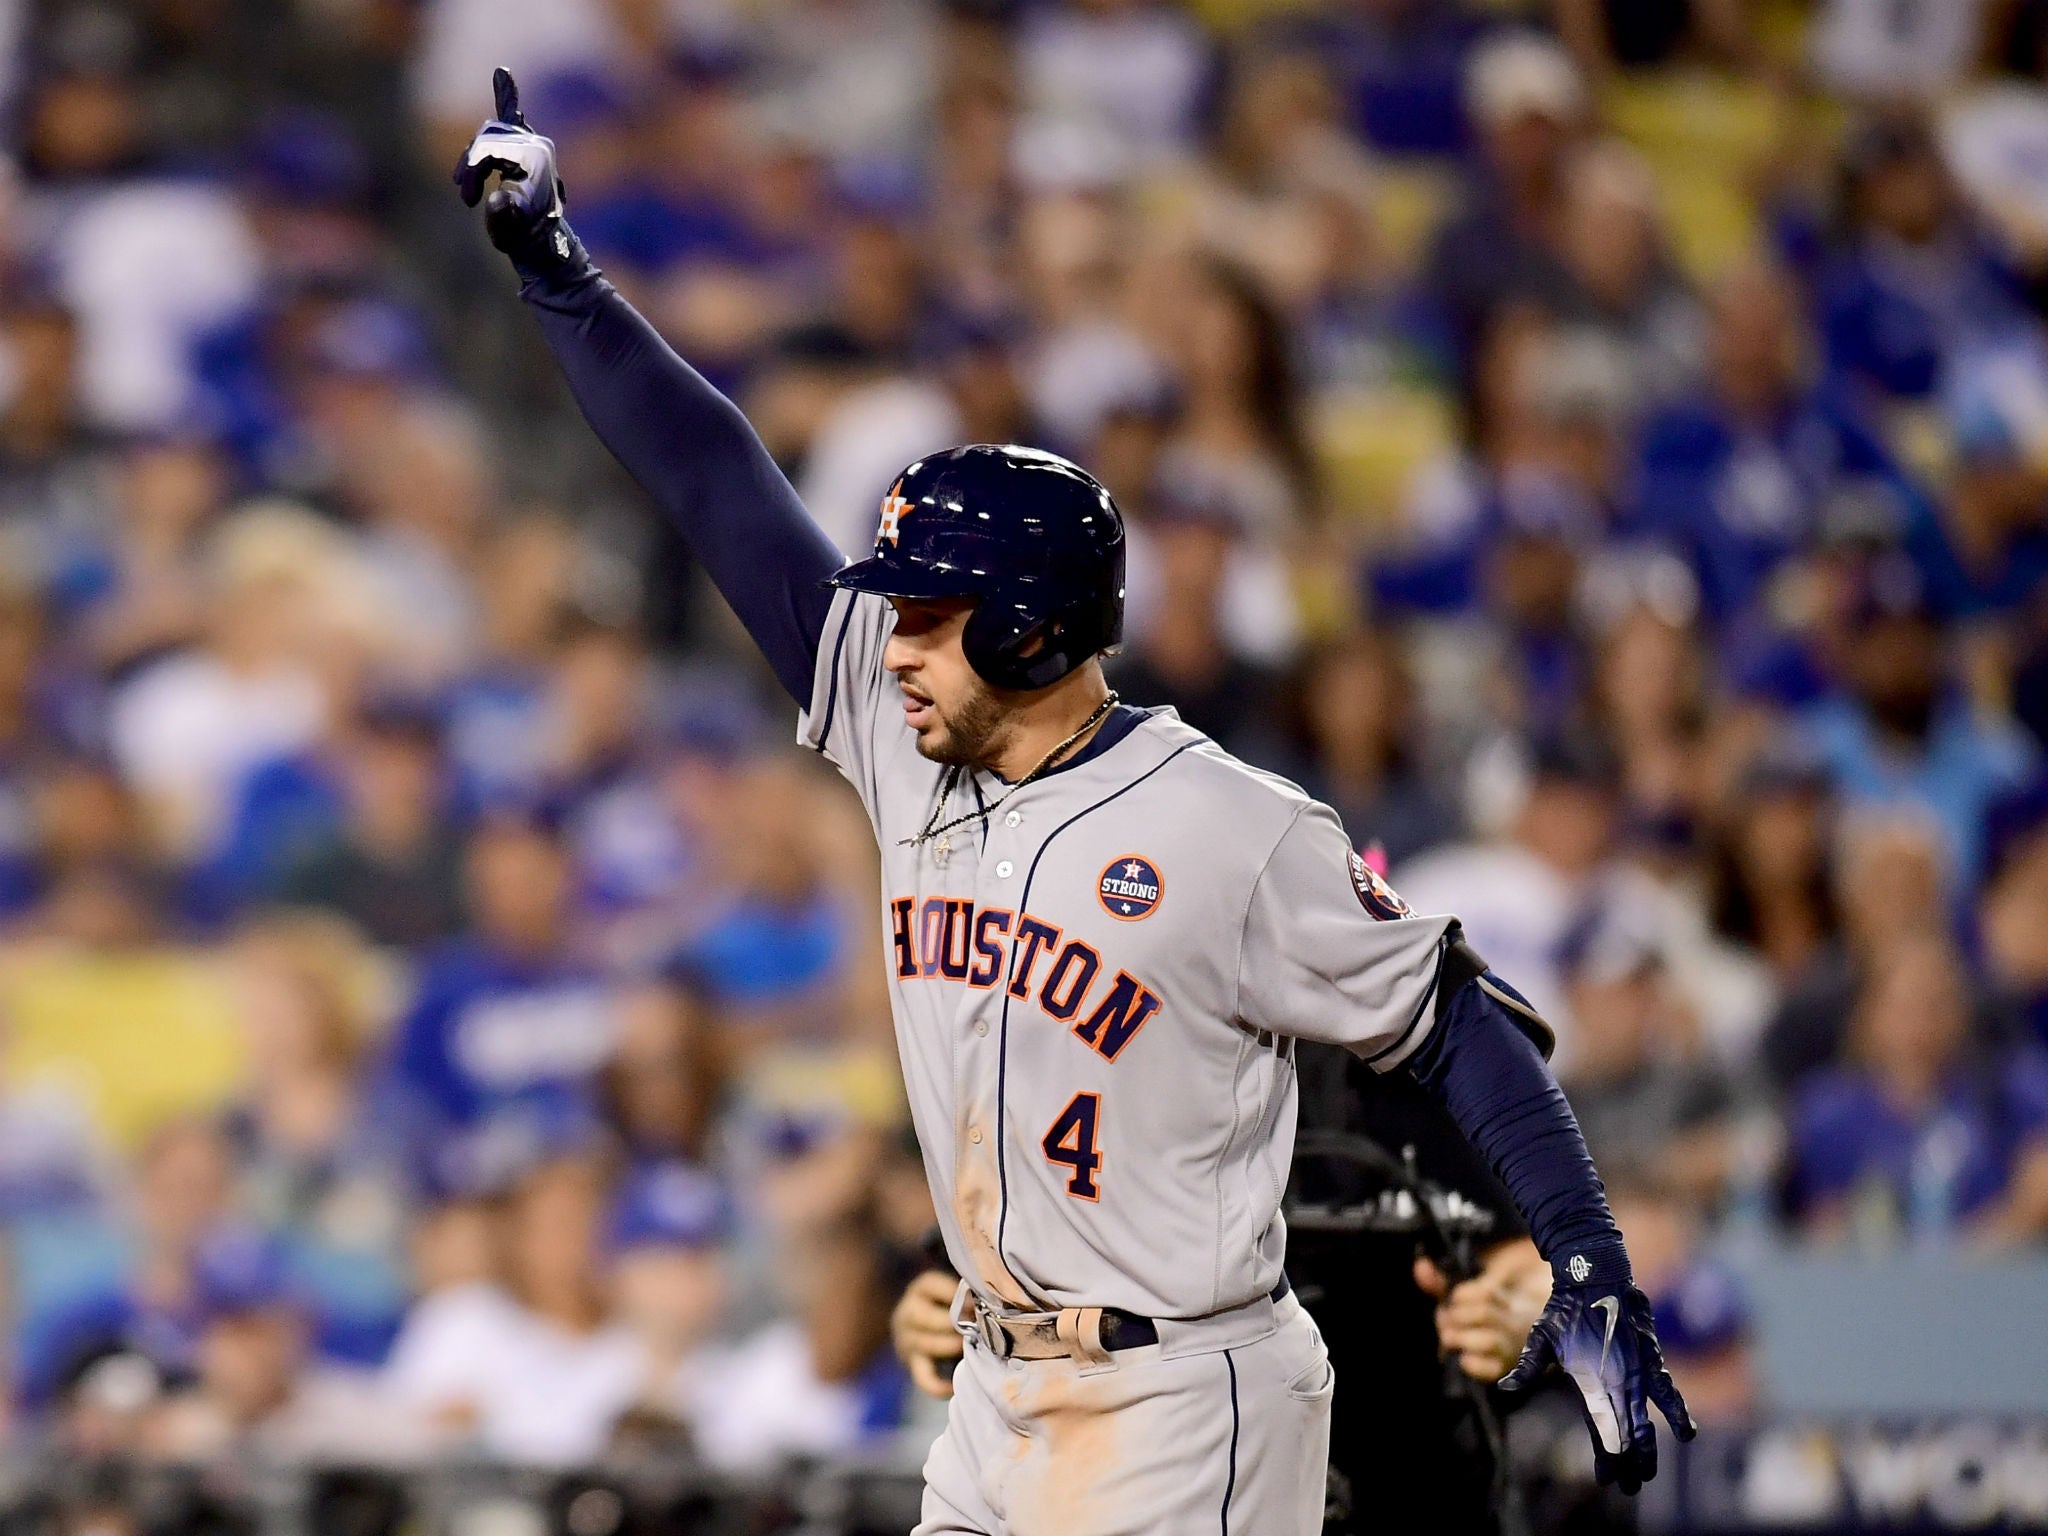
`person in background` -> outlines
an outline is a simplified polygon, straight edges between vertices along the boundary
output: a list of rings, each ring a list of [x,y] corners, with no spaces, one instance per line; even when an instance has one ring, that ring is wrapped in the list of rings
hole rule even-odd
[[[1440,846],[1393,870],[1392,879],[1413,911],[1442,911],[1456,904],[1469,939],[1493,964],[1520,977],[1517,984],[1557,1031],[1559,1071],[1570,1069],[1571,1031],[1568,1001],[1556,960],[1574,915],[1598,888],[1609,866],[1617,815],[1613,758],[1596,742],[1583,737],[1552,737],[1538,743],[1524,796],[1504,836]]]
[[[764,1471],[792,1457],[842,1455],[879,1444],[904,1414],[909,1381],[890,1344],[890,1310],[905,1281],[920,1268],[919,1245],[932,1220],[931,1201],[917,1159],[884,1131],[856,1128],[817,1142],[772,1170],[760,1197],[769,1221],[774,1272],[788,1292],[791,1315],[757,1329],[723,1348],[705,1350],[683,1378],[683,1398],[697,1447],[711,1465],[735,1471]]]
[[[1455,838],[1461,829],[1456,805],[1426,773],[1420,760],[1421,734],[1401,635],[1385,629],[1362,629],[1312,647],[1295,669],[1287,703],[1295,757],[1289,773],[1312,795],[1335,808],[1356,844],[1378,843],[1390,865],[1406,866],[1412,858]]]
[[[1665,248],[1656,181],[1638,153],[1616,140],[1603,140],[1578,148],[1568,160],[1562,190],[1556,246],[1573,284],[1553,310],[1562,325],[1599,336],[1623,356],[1640,408],[1676,398],[1694,386],[1703,360],[1703,319],[1697,302]]]
[[[117,676],[198,641],[206,623],[204,536],[225,505],[231,486],[230,470],[213,444],[201,437],[166,434],[137,441],[122,455],[117,498],[119,522],[77,555],[78,566],[56,573],[60,587],[84,588],[66,594],[81,605],[79,615],[98,665]]]
[[[1930,818],[1941,829],[1950,902],[1975,889],[1981,875],[1983,818],[1993,800],[2024,782],[2038,757],[2030,741],[2010,721],[1977,707],[1951,681],[1938,617],[1928,603],[1923,581],[1908,560],[1888,556],[1875,562],[1856,597],[1844,687],[1801,712],[1799,720],[1845,805],[1902,805]]]
[[[1559,256],[1560,219],[1568,155],[1584,126],[1588,105],[1584,83],[1568,53],[1552,40],[1528,33],[1508,32],[1487,40],[1470,53],[1465,82],[1465,108],[1479,147],[1478,163],[1456,212],[1438,229],[1424,265],[1425,281],[1456,340],[1465,378],[1472,378],[1480,342],[1505,308],[1521,302],[1548,308],[1567,299],[1573,284]]]
[[[142,1448],[146,1456],[179,1465],[235,1463],[245,1458],[286,1465],[307,1461],[397,1462],[416,1458],[420,1448],[409,1427],[378,1413],[367,1377],[317,1365],[310,1350],[316,1315],[296,1288],[283,1255],[274,1243],[252,1233],[210,1245],[197,1269],[195,1302],[199,1323],[191,1382],[169,1394],[148,1417]]]
[[[47,1406],[81,1363],[110,1351],[130,1352],[149,1362],[160,1377],[185,1377],[193,1368],[202,1319],[197,1270],[205,1245],[225,1232],[230,1214],[233,1167],[229,1143],[209,1120],[190,1119],[165,1125],[143,1146],[137,1157],[131,1221],[138,1248],[121,1272],[89,1277],[52,1300],[45,1310],[22,1320],[15,1376],[16,1396],[31,1407]]]
[[[1158,605],[1144,631],[1116,657],[1109,669],[1113,685],[1136,706],[1166,706],[1230,750],[1258,752],[1274,733],[1273,704],[1279,681],[1273,671],[1234,648],[1226,632],[1223,596],[1241,530],[1224,509],[1179,504],[1162,498],[1146,524],[1146,544]]]
[[[805,760],[786,750],[751,756],[732,777],[720,799],[720,822],[712,829],[722,902],[667,963],[667,975],[709,1010],[719,1070],[738,1072],[794,1045],[828,1048],[848,1034],[849,984],[858,966],[848,866],[829,859],[830,838],[820,832],[821,819],[841,817],[840,805],[826,796]]]
[[[445,737],[464,805],[474,808],[541,794],[546,787],[552,738],[547,721],[548,688],[553,665],[579,606],[580,570],[588,554],[577,532],[559,515],[531,511],[494,527],[482,541],[472,575],[479,592],[482,633],[477,656],[449,690]]]
[[[643,1375],[637,1403],[623,1411],[612,1430],[612,1450],[632,1446],[673,1451],[678,1443],[688,1445],[691,1432],[682,1415],[688,1409],[692,1374],[727,1310],[728,1264],[723,1249],[732,1236],[734,1215],[729,1197],[714,1177],[684,1162],[645,1163],[627,1175],[615,1196],[607,1228],[608,1265],[615,1315],[639,1339],[643,1353]]]
[[[1324,512],[1318,470],[1309,444],[1304,400],[1282,315],[1244,270],[1220,258],[1199,256],[1166,262],[1140,294],[1158,349],[1173,364],[1181,405],[1154,469],[1159,510],[1178,505],[1234,534],[1219,597],[1219,622],[1231,648],[1267,666],[1285,662],[1299,642],[1299,623],[1289,588],[1289,562]]]
[[[532,809],[490,815],[474,829],[465,852],[465,884],[474,927],[431,954],[389,1047],[383,1088],[399,1125],[420,1136],[480,1122],[497,1109],[519,1103],[581,1102],[612,1048],[617,1029],[616,992],[600,972],[580,957],[573,932],[569,865],[557,827],[546,812]]]
[[[1808,756],[1790,748],[1766,747],[1741,771],[1721,817],[1717,821],[1708,855],[1708,903],[1714,932],[1723,940],[1758,958],[1780,991],[1797,982],[1839,938],[1841,920],[1829,867],[1833,837],[1833,805],[1824,771]]]
[[[1838,934],[1792,979],[1760,1041],[1759,1061],[1781,1093],[1796,1087],[1809,1072],[1838,1063],[1850,1033],[1856,999],[1871,966],[1900,943],[1946,931],[1943,897],[1946,879],[1938,833],[1923,818],[1858,811],[1839,823],[1826,860],[1834,905],[1841,914]]]
[[[385,1391],[403,1407],[487,1456],[521,1464],[563,1467],[587,1464],[601,1453],[617,1420],[640,1396],[645,1366],[640,1337],[612,1316],[603,1269],[602,1239],[610,1173],[609,1159],[589,1143],[552,1146],[517,1178],[502,1210],[504,1285],[445,1292],[434,1312],[419,1311],[402,1332],[385,1373]]]
[[[1720,1200],[1734,1163],[1736,1090],[1722,1068],[1701,1049],[1678,1010],[1650,913],[1610,900],[1594,904],[1564,937],[1558,962],[1569,996],[1574,1029],[1571,1068],[1561,1079],[1596,1156],[1622,1179],[1635,1178],[1669,1186],[1709,1209]]]
[[[1705,375],[1697,391],[1664,407],[1646,420],[1640,437],[1637,489],[1645,521],[1685,552],[1698,577],[1708,620],[1724,624],[1768,598],[1772,583],[1817,535],[1825,495],[1843,477],[1880,479],[1905,495],[1904,482],[1881,438],[1838,392],[1819,388],[1807,378],[1813,364],[1802,352],[1798,294],[1790,274],[1763,257],[1751,257],[1725,273],[1709,292]]]
[[[1705,1424],[1740,1426],[1755,1413],[1761,1396],[1753,1359],[1754,1341],[1749,1301],[1740,1277],[1702,1250],[1707,1234],[1697,1202],[1658,1183],[1622,1177],[1616,1179],[1610,1196],[1629,1242],[1642,1247],[1641,1282],[1653,1299],[1660,1339],[1669,1333],[1671,1354],[1680,1362],[1690,1389],[1695,1382],[1703,1405],[1695,1410]]]
[[[1978,924],[1989,983],[2018,1018],[2019,1034],[2048,1050],[2048,782],[2038,782],[1993,808],[1989,831],[1990,852],[1988,880],[1978,908]]]
[[[629,990],[620,1001],[618,1043],[600,1079],[600,1099],[606,1121],[633,1165],[661,1166],[702,1161],[718,1086],[714,1036],[702,1000],[668,983],[648,983]]]
[[[267,760],[305,748],[322,732],[327,704],[321,669],[335,636],[328,628],[350,556],[346,538],[302,510],[278,507],[243,513],[216,529],[208,558],[206,629],[201,646],[166,657],[123,683],[108,708],[108,740],[115,763],[142,799],[157,843],[180,860],[202,855],[219,846],[242,776]]]
[[[378,1027],[387,981],[347,926],[315,913],[281,913],[245,923],[228,955],[235,968],[238,1009],[248,1040],[249,1081],[223,1121],[239,1163],[238,1207],[276,1236],[306,1299],[317,1304],[323,1328],[314,1341],[328,1354],[368,1363],[380,1358],[405,1304],[401,1260],[404,1220],[400,1163],[368,1113],[364,1065]]]
[[[454,937],[464,922],[460,838],[450,818],[451,785],[438,714],[423,701],[392,692],[365,699],[334,761],[332,822],[295,846],[268,894],[284,905],[322,908],[348,921],[375,943],[393,948],[420,949]]]
[[[2017,1051],[1980,1048],[1970,1037],[1971,985],[1949,943],[1930,934],[1901,940],[1873,957],[1856,1005],[1846,1062],[1814,1076],[1795,1097],[1791,1112],[1788,1187],[1793,1208],[1808,1231],[1825,1238],[1880,1240],[1902,1233],[1922,1242],[1945,1242],[1958,1235],[1988,1248],[2035,1242],[2048,1232],[2048,1057],[2032,1047]]]
[[[1927,401],[1970,354],[1991,351],[2027,326],[2017,282],[1958,204],[1937,143],[1917,115],[1895,112],[1874,117],[1858,127],[1844,147],[1842,165],[1845,231],[1840,247],[1816,278],[1818,322],[1827,369],[1849,388],[1884,409],[1902,402]]]

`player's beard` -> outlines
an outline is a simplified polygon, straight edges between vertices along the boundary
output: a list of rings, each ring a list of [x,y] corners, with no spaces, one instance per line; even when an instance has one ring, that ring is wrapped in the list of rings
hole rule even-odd
[[[930,761],[976,769],[989,768],[1007,747],[1015,725],[1009,710],[988,684],[975,677],[966,696],[953,708],[937,708],[940,730],[920,736],[916,742],[917,750]]]

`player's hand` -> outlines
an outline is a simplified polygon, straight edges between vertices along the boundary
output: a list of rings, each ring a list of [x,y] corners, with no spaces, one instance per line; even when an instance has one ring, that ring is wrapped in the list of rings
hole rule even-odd
[[[1632,1494],[1656,1474],[1657,1438],[1648,1407],[1654,1402],[1679,1440],[1690,1441],[1698,1430],[1666,1367],[1653,1325],[1650,1303],[1642,1291],[1627,1281],[1574,1284],[1559,1278],[1516,1366],[1499,1383],[1504,1392],[1524,1391],[1554,1365],[1562,1369],[1576,1385],[1593,1440],[1596,1480]]]
[[[466,205],[473,207],[483,200],[486,230],[493,244],[524,266],[570,262],[575,245],[563,219],[565,190],[558,174],[554,142],[532,130],[520,106],[516,81],[502,66],[494,71],[495,114],[484,122],[456,165],[453,178]],[[485,198],[485,188],[494,175],[498,184]]]
[[[1531,1242],[1522,1240],[1497,1246],[1486,1257],[1479,1273],[1453,1287],[1440,1269],[1426,1257],[1415,1260],[1414,1277],[1419,1288],[1439,1301],[1435,1317],[1441,1353],[1457,1359],[1460,1369],[1473,1380],[1494,1383],[1515,1364],[1521,1349],[1550,1295],[1550,1273]]]
[[[953,1275],[930,1269],[918,1275],[906,1289],[891,1314],[891,1334],[895,1350],[908,1369],[915,1386],[934,1398],[946,1399],[954,1395],[950,1367],[962,1357],[965,1343],[951,1322],[951,1308],[959,1282]]]

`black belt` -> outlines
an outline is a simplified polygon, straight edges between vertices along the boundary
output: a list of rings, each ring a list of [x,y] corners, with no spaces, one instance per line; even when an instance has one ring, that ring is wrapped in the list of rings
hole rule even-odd
[[[1099,1335],[1103,1349],[1112,1352],[1155,1345],[1159,1340],[1157,1325],[1152,1319],[1114,1308],[1101,1308]],[[1291,1292],[1291,1285],[1285,1273],[1269,1293],[1269,1299],[1277,1304]]]

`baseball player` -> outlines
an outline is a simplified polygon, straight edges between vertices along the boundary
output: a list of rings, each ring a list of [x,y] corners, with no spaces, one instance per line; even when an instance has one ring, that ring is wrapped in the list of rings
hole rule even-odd
[[[1632,1490],[1656,1468],[1653,1400],[1682,1438],[1693,1432],[1575,1122],[1545,1063],[1543,1022],[1471,952],[1452,917],[1414,915],[1354,854],[1335,815],[1283,780],[1237,762],[1172,714],[1121,705],[1098,660],[1121,636],[1124,554],[1122,519],[1103,486],[1065,459],[1024,448],[976,446],[935,453],[908,467],[882,500],[872,555],[848,565],[811,520],[740,412],[683,362],[601,276],[566,223],[553,145],[526,125],[510,74],[497,72],[495,106],[454,175],[523,279],[522,291],[592,427],[680,528],[800,709],[799,738],[838,766],[864,801],[882,852],[886,960],[904,1078],[950,1262],[964,1279],[953,1312],[969,1342],[944,1430],[926,1462],[922,1533],[1312,1533],[1321,1523],[1332,1379],[1322,1342],[1286,1281],[1281,1203],[1295,1126],[1294,1042],[1321,1039],[1420,1078],[1503,1177],[1554,1275],[1553,1295],[1507,1386],[1561,1363],[1583,1394],[1601,1476]]]

